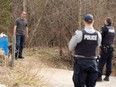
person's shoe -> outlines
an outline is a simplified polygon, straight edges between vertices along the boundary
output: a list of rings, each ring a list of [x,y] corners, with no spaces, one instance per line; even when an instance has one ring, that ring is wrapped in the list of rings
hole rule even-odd
[[[109,81],[109,76],[106,76],[104,79],[104,81]]]
[[[100,78],[99,76],[97,79],[97,82],[101,82],[102,80],[101,76]]]
[[[24,57],[22,56],[17,57],[20,59],[24,59]]]

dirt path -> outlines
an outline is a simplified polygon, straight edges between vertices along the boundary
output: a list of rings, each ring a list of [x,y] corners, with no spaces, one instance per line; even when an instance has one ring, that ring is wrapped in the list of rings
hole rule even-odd
[[[73,71],[59,69],[48,68],[50,69],[44,69],[42,70],[42,74],[40,74],[44,76],[44,80],[49,83],[49,87],[75,87],[73,86],[72,77]],[[97,82],[97,83],[96,87],[116,87],[116,77],[111,77],[109,82],[104,82],[106,81],[101,82]]]

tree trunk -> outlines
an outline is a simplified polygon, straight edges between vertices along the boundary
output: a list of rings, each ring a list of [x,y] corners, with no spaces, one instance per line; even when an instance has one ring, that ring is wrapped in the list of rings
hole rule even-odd
[[[78,29],[81,29],[82,27],[82,1],[80,0],[78,0]]]
[[[23,0],[23,11],[27,12],[26,4],[26,0]]]

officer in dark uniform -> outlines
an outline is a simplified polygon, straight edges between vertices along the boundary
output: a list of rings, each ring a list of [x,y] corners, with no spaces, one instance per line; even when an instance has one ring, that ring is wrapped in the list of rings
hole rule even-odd
[[[99,72],[98,77],[98,81],[102,81],[103,68],[106,63],[106,72],[104,80],[107,81],[109,81],[109,77],[111,73],[112,67],[112,60],[114,48],[114,44],[115,30],[113,26],[112,27],[112,23],[111,18],[108,17],[107,19],[106,17],[105,24],[102,28],[101,30],[102,38],[102,42],[101,51],[100,55],[101,57],[99,61],[99,67],[98,65]]]
[[[84,18],[84,24],[85,26],[83,30],[79,31],[77,30],[71,39],[69,43],[69,49],[70,51],[74,51],[75,53],[74,57],[75,61],[74,66],[74,72],[73,77],[74,87],[95,87],[96,81],[97,81],[98,71],[96,59],[96,52],[97,46],[98,48],[101,44],[101,34],[93,28],[94,20],[92,15],[91,14],[87,14]]]

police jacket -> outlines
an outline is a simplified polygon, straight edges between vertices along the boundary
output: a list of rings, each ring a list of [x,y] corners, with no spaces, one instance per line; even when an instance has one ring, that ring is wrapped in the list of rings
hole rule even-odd
[[[110,45],[114,44],[115,30],[113,26],[109,25],[104,25],[101,30],[102,40],[102,45]]]
[[[90,26],[86,27],[82,30],[80,31],[77,30],[71,39],[68,46],[69,46],[69,50],[71,51],[75,51],[75,55],[79,55],[87,57],[97,56],[96,55],[95,51],[96,53],[96,48],[101,45],[101,34],[92,27]]]

